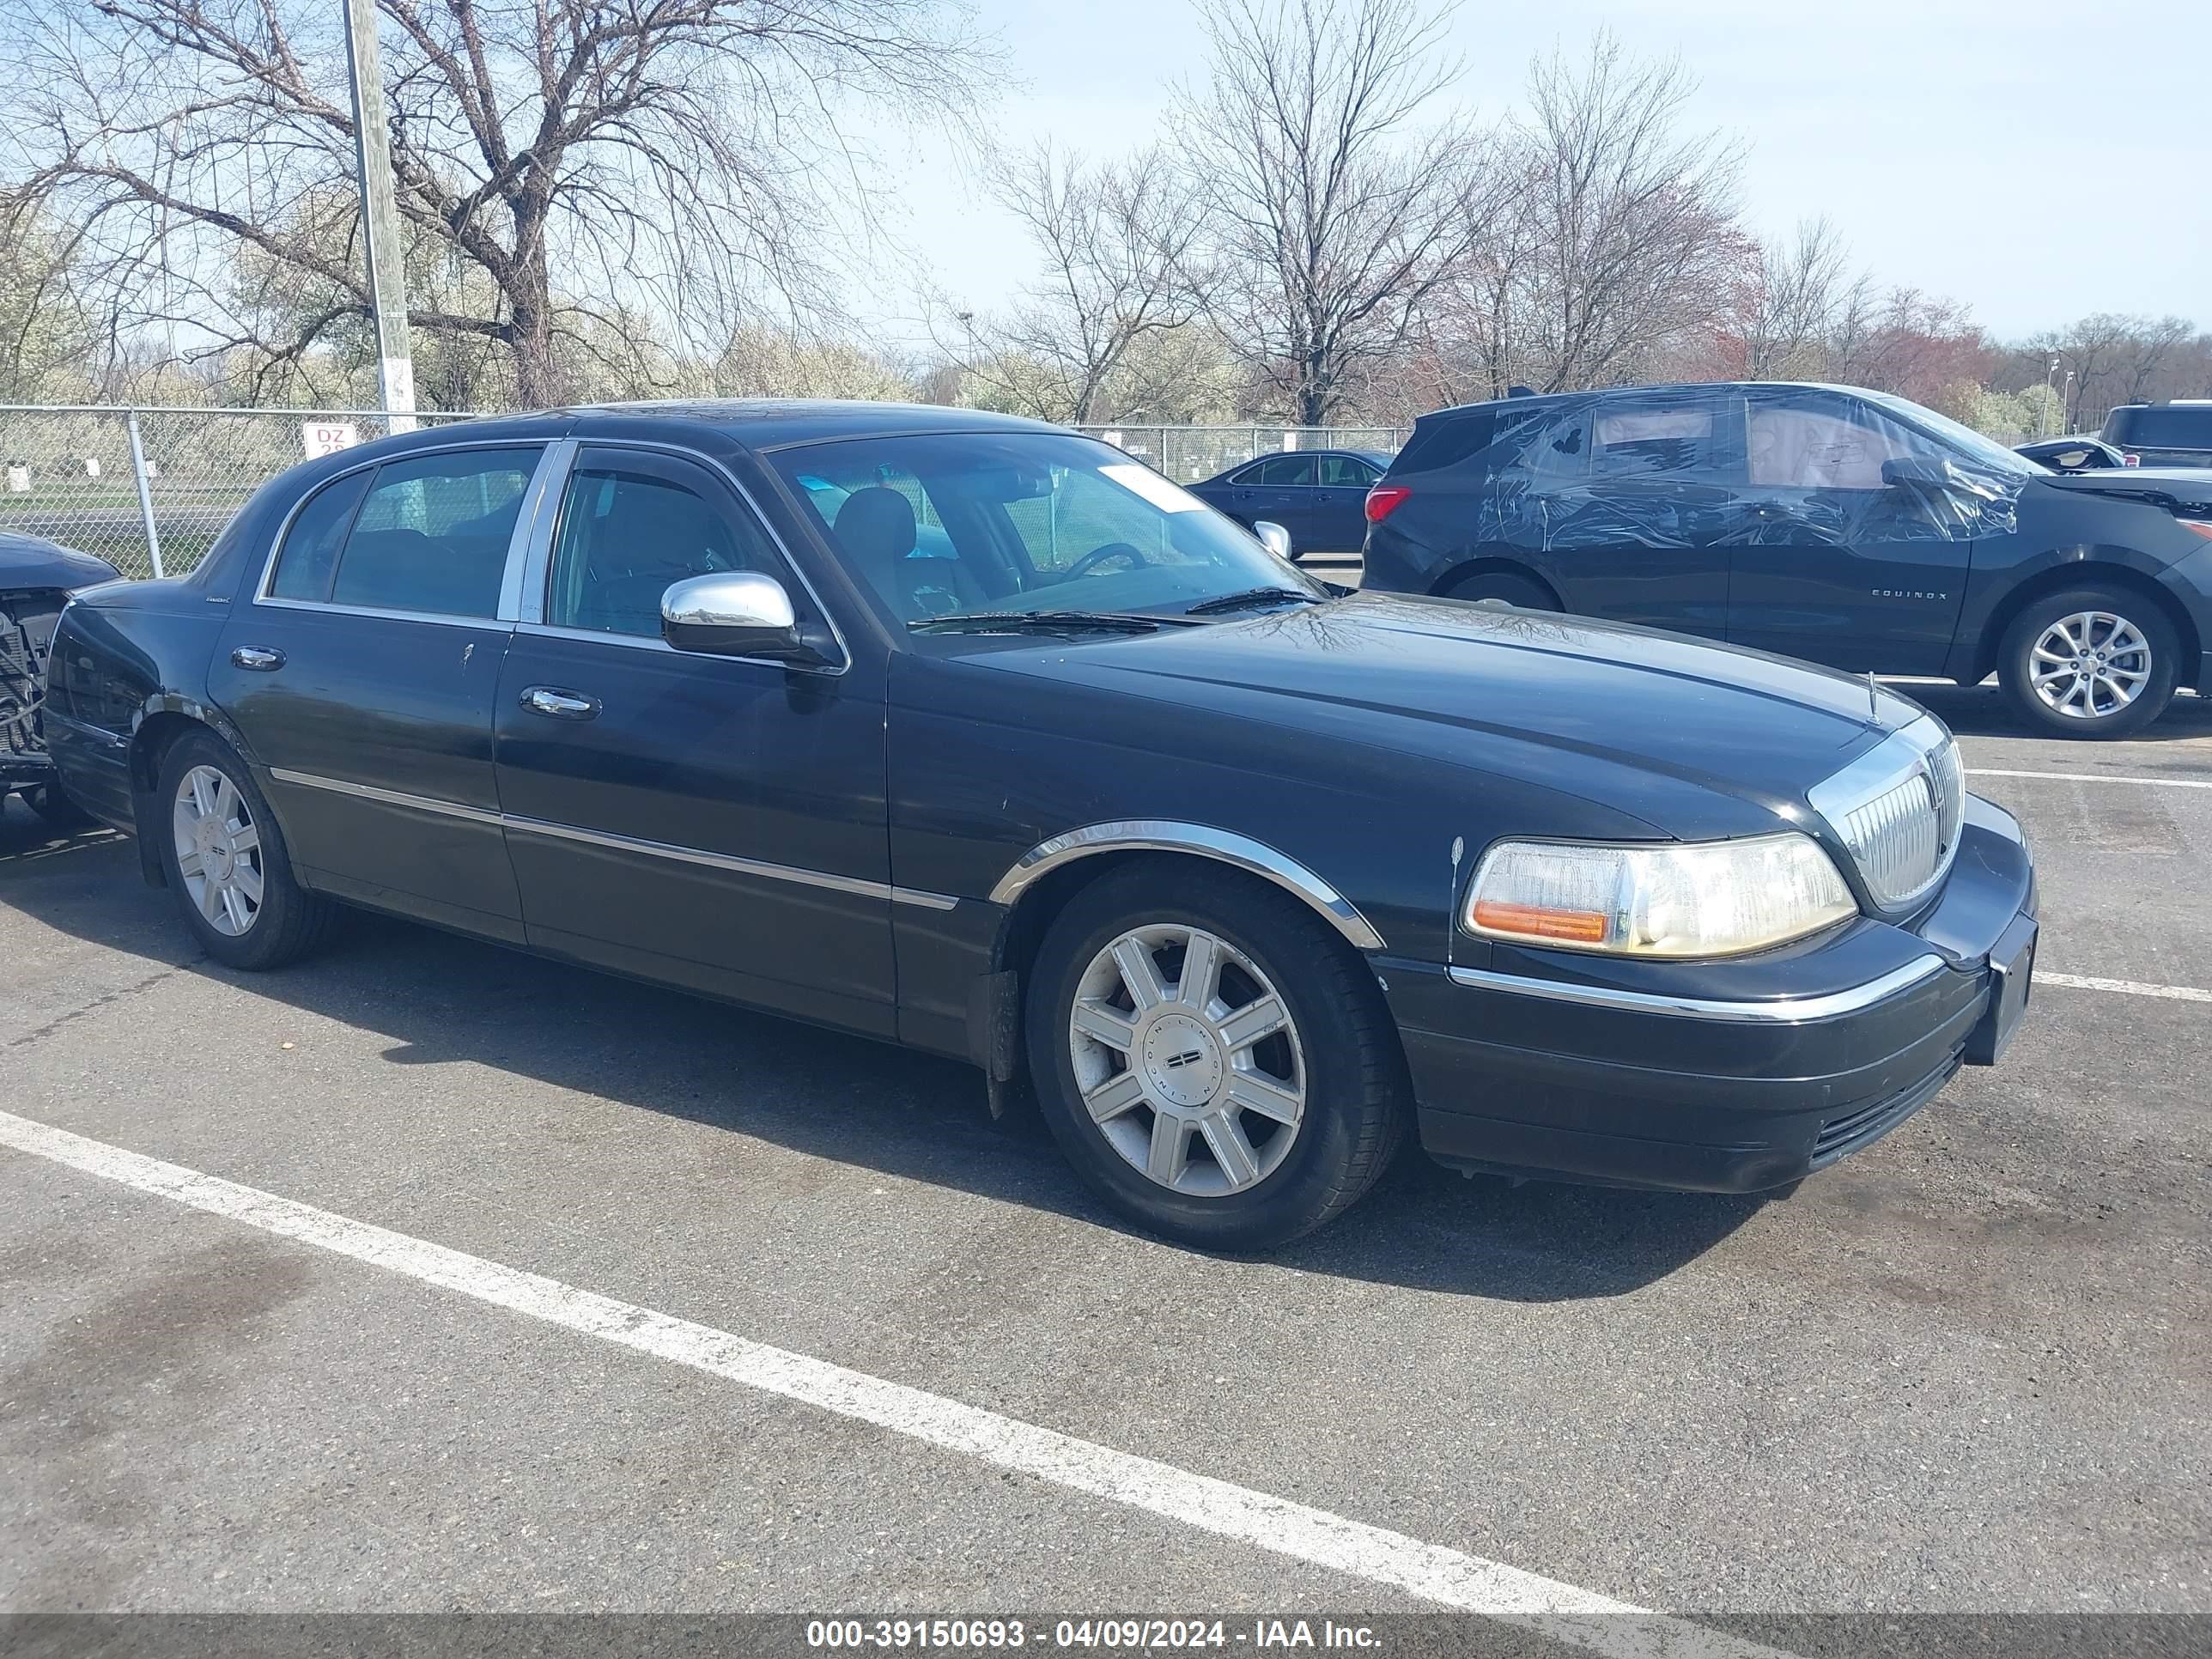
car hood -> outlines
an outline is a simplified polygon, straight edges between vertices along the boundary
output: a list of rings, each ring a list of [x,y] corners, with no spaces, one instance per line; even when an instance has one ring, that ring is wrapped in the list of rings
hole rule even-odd
[[[76,589],[118,579],[119,571],[102,559],[34,537],[0,532],[0,589]]]
[[[2075,493],[2148,501],[2164,506],[2179,505],[2212,509],[2212,468],[2144,467],[2098,470],[2083,473],[2056,474],[2034,480],[2037,484]]]
[[[1359,593],[1329,603],[1200,628],[1012,652],[989,659],[994,667],[1032,672],[1229,716],[1297,728],[1315,765],[1331,739],[1384,748],[1601,800],[1670,833],[1745,833],[1763,827],[1887,732],[1919,716],[1917,706],[1869,682],[1770,655],[1640,628],[1553,614],[1395,595]],[[1719,795],[1753,805],[1753,820],[1718,831],[1692,805]]]

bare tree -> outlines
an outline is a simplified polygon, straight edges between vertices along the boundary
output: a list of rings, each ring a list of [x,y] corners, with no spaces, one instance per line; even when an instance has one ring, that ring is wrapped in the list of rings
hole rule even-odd
[[[1137,347],[1154,337],[1187,327],[1197,315],[1206,278],[1194,264],[1193,246],[1200,220],[1191,190],[1155,146],[1122,161],[1094,166],[1042,144],[1018,159],[997,162],[988,173],[992,194],[1020,221],[1039,253],[1040,271],[1002,316],[980,318],[939,302],[935,340],[994,405],[1051,420],[1080,423],[1129,413],[1128,372]],[[1115,410],[1102,406],[1110,392],[1116,393]]]
[[[1559,53],[1531,68],[1529,117],[1521,134],[1526,178],[1500,281],[1506,285],[1500,306],[1514,320],[1510,362],[1540,391],[1590,386],[1634,377],[1648,361],[1707,319],[1732,270],[1737,247],[1732,198],[1741,152],[1715,133],[1680,134],[1677,125],[1693,84],[1677,61],[1634,64],[1609,34],[1599,33],[1579,66]]]
[[[1209,85],[1184,100],[1178,121],[1193,139],[1216,272],[1208,306],[1219,333],[1243,363],[1258,394],[1301,424],[1326,424],[1359,392],[1364,374],[1402,349],[1425,302],[1487,233],[1504,199],[1490,139],[1460,118],[1423,127],[1431,101],[1458,79],[1459,65],[1438,49],[1451,7],[1424,8],[1418,0],[1200,0],[1212,61]]]
[[[466,304],[410,306],[416,329],[496,343],[511,362],[515,394],[532,404],[563,395],[562,358],[622,348],[641,315],[665,319],[679,342],[724,339],[742,313],[764,304],[789,318],[835,291],[821,250],[864,219],[870,203],[832,118],[839,99],[865,95],[874,110],[937,118],[963,109],[985,55],[943,0],[540,0],[525,6],[462,0],[381,0],[393,169],[413,262],[443,263]],[[204,350],[251,346],[275,362],[295,361],[367,308],[347,192],[355,137],[343,74],[340,8],[313,0],[0,0],[12,47],[0,93],[13,118],[0,169],[21,179],[21,198],[70,231],[118,331],[165,320],[200,331]],[[263,335],[271,309],[238,290],[235,256],[245,250],[294,296],[281,338]],[[841,179],[836,216],[823,212],[824,173]]]
[[[1807,379],[1827,374],[1828,346],[1845,319],[1866,311],[1871,279],[1850,272],[1848,250],[1830,221],[1821,218],[1801,222],[1790,240],[1762,242],[1753,250],[1729,317],[1722,323],[1733,362],[1729,372],[1753,380]]]

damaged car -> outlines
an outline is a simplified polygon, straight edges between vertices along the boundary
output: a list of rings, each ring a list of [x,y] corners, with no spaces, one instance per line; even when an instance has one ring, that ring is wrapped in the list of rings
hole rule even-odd
[[[84,822],[83,817],[58,789],[47,750],[43,717],[50,647],[61,612],[76,591],[118,578],[119,572],[103,560],[38,538],[0,531],[0,805],[15,793],[51,823],[67,828]]]
[[[1427,414],[1366,501],[1365,587],[1566,611],[1686,632],[1860,673],[1948,678],[1972,685],[1994,672],[2014,711],[2033,729],[2060,737],[2124,738],[2158,719],[2179,689],[2212,689],[2212,472],[2143,467],[2058,474],[1934,411],[1887,394],[1836,386],[1714,383],[1508,398]]]

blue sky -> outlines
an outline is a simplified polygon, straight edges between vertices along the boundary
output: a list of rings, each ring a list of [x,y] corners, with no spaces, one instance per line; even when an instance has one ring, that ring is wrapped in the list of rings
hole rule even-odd
[[[1468,68],[1455,95],[1487,116],[1515,106],[1530,58],[1562,42],[1577,51],[1601,26],[1640,55],[1678,54],[1699,83],[1689,118],[1745,141],[1742,208],[1754,228],[1784,233],[1801,218],[1826,214],[1875,276],[1969,302],[1978,322],[2003,338],[2101,312],[2179,313],[2212,328],[2212,135],[2205,92],[2212,70],[2212,3],[2084,7],[2076,0],[1672,0],[1668,5],[1474,3],[1458,10],[1450,40]],[[1014,143],[1038,136],[1092,155],[1136,146],[1155,131],[1176,80],[1199,75],[1201,41],[1187,0],[976,0],[977,19],[1005,41],[1015,79],[990,116],[992,130]],[[987,310],[1019,283],[1030,256],[1017,227],[978,198],[948,144],[885,145],[902,210],[892,228],[948,290]],[[877,319],[913,314],[913,299],[885,290],[860,306]]]

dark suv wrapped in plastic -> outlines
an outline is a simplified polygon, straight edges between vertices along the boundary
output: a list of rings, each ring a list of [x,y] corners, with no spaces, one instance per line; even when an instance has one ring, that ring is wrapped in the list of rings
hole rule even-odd
[[[1368,500],[1365,587],[1594,615],[1747,646],[1858,672],[1945,677],[1975,684],[1994,671],[2024,720],[2057,735],[2106,738],[2133,732],[2157,717],[2178,688],[2212,684],[2212,472],[2144,467],[2063,477],[1908,400],[1854,388],[1796,384],[1711,384],[1513,398],[1425,415]]]

